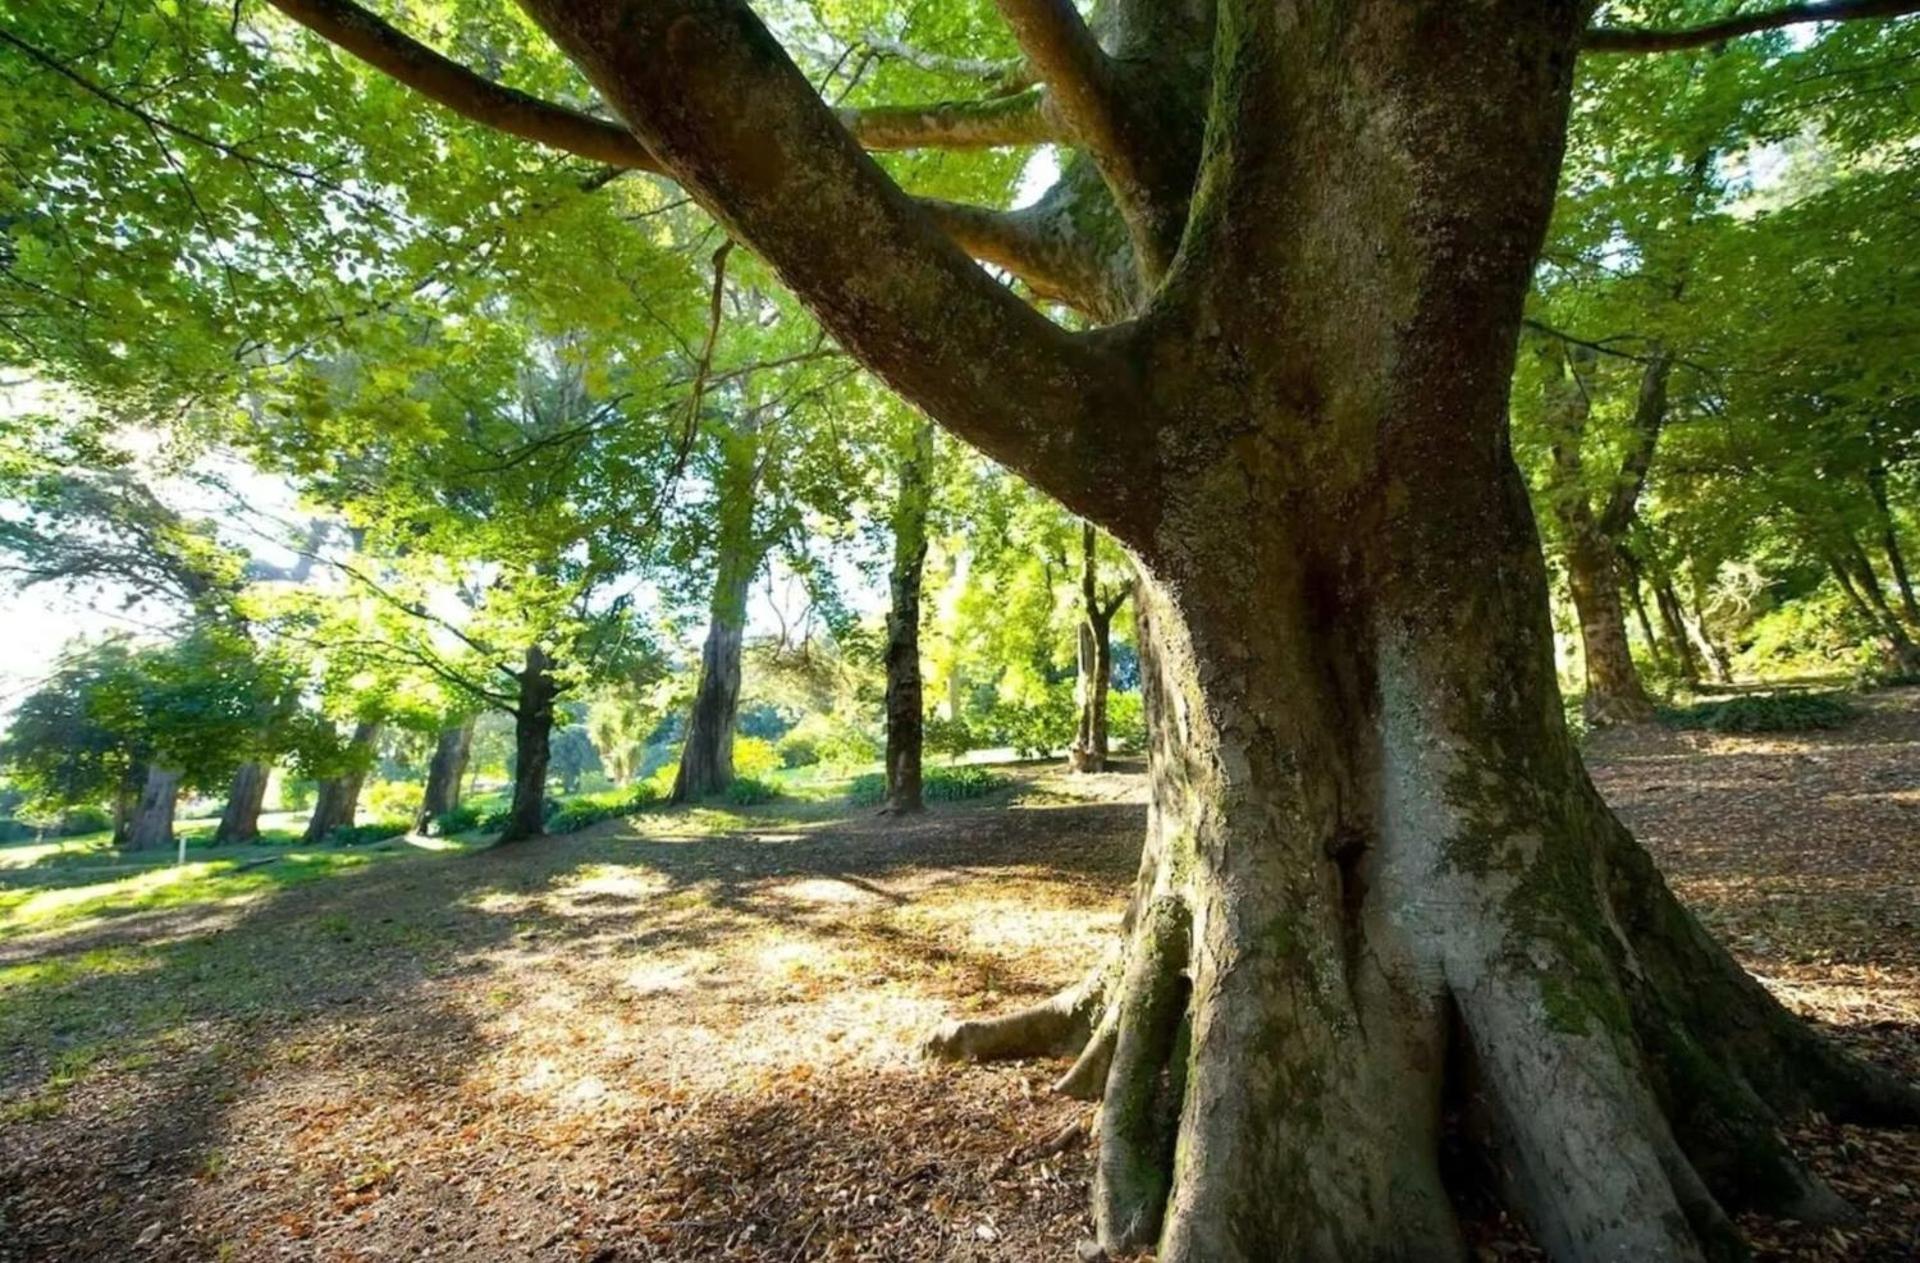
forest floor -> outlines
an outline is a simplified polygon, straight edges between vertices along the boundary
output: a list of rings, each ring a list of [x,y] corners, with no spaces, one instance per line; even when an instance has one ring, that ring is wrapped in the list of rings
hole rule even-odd
[[[917,1059],[915,1045],[946,1016],[998,1011],[1049,994],[1094,960],[1130,883],[1144,817],[1138,771],[1076,778],[1028,766],[1009,791],[904,822],[829,809],[653,814],[507,850],[442,854],[400,846],[204,864],[182,879],[146,874],[130,898],[42,855],[0,848],[0,1260],[292,1259],[661,1260],[1045,1260],[1069,1258],[1086,1225],[1089,1107],[1046,1094],[1054,1064],[951,1067]],[[1880,694],[1846,730],[1772,739],[1649,730],[1595,740],[1595,777],[1687,899],[1786,1002],[1908,1077],[1920,1077],[1920,691]],[[1746,1220],[1763,1258],[1884,1260],[1920,1258],[1920,1137],[1813,1123],[1793,1139],[1866,1218],[1845,1232]],[[1508,1227],[1476,1224],[1482,1260],[1534,1257]]]

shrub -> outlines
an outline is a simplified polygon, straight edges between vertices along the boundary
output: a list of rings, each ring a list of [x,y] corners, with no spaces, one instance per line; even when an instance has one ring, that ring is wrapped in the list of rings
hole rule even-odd
[[[923,735],[923,748],[929,752],[957,759],[976,748],[978,744],[975,734],[964,719],[950,719],[931,717],[925,721]]]
[[[410,823],[404,819],[385,819],[363,824],[337,827],[327,835],[326,842],[333,845],[350,846],[371,844],[406,835],[411,829]]]
[[[783,767],[789,769],[813,766],[821,761],[818,743],[811,737],[791,732],[780,739],[775,748]]]
[[[782,789],[767,781],[751,777],[740,776],[731,781],[721,795],[723,800],[732,805],[747,806],[764,804],[778,800],[783,796]]]
[[[1133,751],[1145,750],[1147,736],[1143,693],[1113,691],[1108,694],[1108,732],[1112,743]]]
[[[953,767],[929,768],[922,772],[922,800],[930,802],[957,801],[981,797],[1006,785],[1006,779],[977,764]],[[868,773],[853,778],[849,784],[848,798],[852,806],[875,806],[885,801],[886,779],[882,773]]]
[[[1847,697],[1841,693],[1785,692],[1766,695],[1742,695],[1721,700],[1700,702],[1688,706],[1662,708],[1659,714],[1664,725],[1679,729],[1737,733],[1790,732],[1840,728],[1858,713]]]
[[[1004,740],[1023,758],[1045,757],[1069,747],[1078,731],[1078,715],[1070,683],[1061,683],[1050,687],[1038,702],[1003,702],[994,708],[993,714]]]
[[[69,808],[62,812],[56,825],[52,832],[59,836],[74,836],[106,831],[114,827],[111,813],[98,805],[83,805]]]
[[[546,824],[547,833],[558,835],[575,832],[606,820],[629,815],[659,801],[659,794],[650,783],[643,782],[624,790],[603,792],[567,800]]]
[[[850,767],[872,762],[880,756],[881,745],[875,736],[862,726],[830,714],[814,713],[806,716],[782,738],[777,748],[787,766],[807,766],[823,764],[835,767]],[[803,761],[789,761],[788,751],[793,751],[793,757]]]
[[[408,816],[418,809],[424,788],[420,783],[394,780],[377,780],[367,786],[364,792],[369,809],[379,814],[382,818]]]
[[[304,811],[313,806],[317,796],[317,786],[315,781],[309,778],[285,776],[278,783],[278,802],[280,810],[285,812]]]
[[[754,779],[764,778],[781,767],[783,762],[773,743],[765,739],[751,736],[735,736],[732,749],[733,768],[737,776]]]
[[[483,813],[477,804],[462,803],[432,819],[430,833],[439,836],[447,836],[472,831],[480,825]]]

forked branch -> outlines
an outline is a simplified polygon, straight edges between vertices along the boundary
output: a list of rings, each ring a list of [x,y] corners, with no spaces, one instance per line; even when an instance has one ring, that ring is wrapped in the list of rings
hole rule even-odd
[[[677,180],[775,270],[851,353],[956,433],[1076,507],[1123,519],[1145,508],[1154,479],[1115,468],[1117,452],[1152,459],[1152,444],[1115,440],[1146,435],[1129,371],[1104,342],[1064,332],[982,271],[933,224],[854,141],[778,43],[741,0],[526,0],[526,8]]]

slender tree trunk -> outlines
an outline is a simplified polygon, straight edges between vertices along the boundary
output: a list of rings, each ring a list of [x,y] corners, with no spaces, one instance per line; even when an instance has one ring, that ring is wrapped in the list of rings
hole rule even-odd
[[[717,487],[719,520],[717,567],[699,676],[671,799],[675,803],[696,801],[724,790],[733,780],[732,750],[739,700],[747,597],[765,551],[753,530],[753,498],[757,484],[757,446],[747,440],[752,436],[734,435],[729,438]]]
[[[1692,586],[1692,617],[1690,622],[1698,647],[1709,663],[1716,681],[1728,685],[1733,679],[1731,656],[1725,647],[1714,637],[1708,624],[1703,584],[1696,581]]]
[[[927,544],[927,525],[931,494],[933,435],[931,423],[917,421],[900,466],[899,488],[893,515],[894,550],[890,578],[890,605],[887,618],[885,713],[886,717],[886,811],[897,815],[922,811],[922,768],[924,708],[919,638],[920,609]]]
[[[1656,602],[1670,650],[1678,661],[1683,678],[1690,686],[1697,687],[1701,679],[1700,663],[1690,634],[1684,609],[1670,580],[1663,575],[1656,575],[1654,582]]]
[[[1098,536],[1091,522],[1082,525],[1081,622],[1078,630],[1076,696],[1079,714],[1075,741],[1069,751],[1069,768],[1076,772],[1104,772],[1109,754],[1108,706],[1111,678],[1111,631],[1113,618],[1129,593],[1127,588],[1114,598],[1103,597],[1098,584]]]
[[[430,764],[421,806],[415,820],[415,832],[428,833],[438,818],[458,806],[461,796],[462,782],[469,760],[477,716],[468,715],[460,722],[445,728],[439,734]]]
[[[357,813],[358,798],[368,769],[371,765],[381,725],[378,721],[361,721],[356,726],[348,746],[349,771],[324,779],[319,784],[314,808],[304,835],[304,840],[308,845],[322,844],[336,829],[353,826]]]
[[[1900,596],[1901,608],[1909,627],[1920,630],[1920,610],[1906,564],[1888,494],[1886,467],[1876,464],[1869,471],[1867,480],[1876,508],[1881,538],[1881,544]]]
[[[259,820],[270,775],[270,768],[264,762],[249,760],[236,769],[224,811],[214,837],[217,845],[235,845],[255,842],[259,836]]]
[[[136,762],[127,767],[113,796],[113,820],[112,841],[115,848],[128,848],[131,844],[132,828],[141,793],[147,779],[147,765]]]
[[[1626,581],[1626,592],[1633,607],[1636,622],[1649,656],[1659,665],[1665,671],[1665,655],[1655,631],[1644,597],[1644,589],[1638,577],[1629,576]]]
[[[1616,563],[1618,548],[1601,515],[1594,513],[1585,479],[1582,445],[1590,412],[1589,394],[1580,376],[1581,361],[1557,344],[1542,347],[1542,352],[1559,371],[1548,376],[1548,406],[1554,433],[1548,497],[1559,523],[1566,574],[1581,633],[1585,679],[1583,710],[1588,723],[1596,727],[1650,721],[1655,713],[1630,652]]]
[[[166,848],[174,844],[174,818],[183,773],[154,764],[147,767],[144,784],[128,827],[127,847],[136,851]]]
[[[1891,661],[1901,675],[1910,675],[1920,672],[1920,646],[1916,646],[1906,627],[1894,612],[1869,558],[1852,532],[1845,533],[1846,557],[1850,562],[1859,590],[1885,637]]]
[[[528,648],[524,667],[519,676],[519,694],[516,709],[516,753],[513,794],[506,825],[497,841],[509,843],[537,837],[544,834],[545,788],[550,757],[550,742],[557,688],[551,672],[552,662],[539,646]]]
[[[1879,632],[1879,650],[1887,670],[1904,677],[1920,673],[1920,647],[1916,647],[1899,623],[1885,608],[1884,599],[1877,605],[1863,594],[1864,587],[1857,572],[1851,570],[1842,555],[1829,555],[1828,565],[1842,591],[1865,625]]]

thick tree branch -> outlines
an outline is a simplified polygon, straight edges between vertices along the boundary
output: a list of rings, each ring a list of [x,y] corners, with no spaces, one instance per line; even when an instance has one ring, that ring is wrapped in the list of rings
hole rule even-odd
[[[1133,377],[1107,340],[1070,335],[1032,309],[969,260],[859,147],[777,42],[741,0],[525,0],[525,6],[642,140],[710,213],[772,265],[835,337],[860,360],[958,434],[1071,504],[1097,510],[1105,519],[1148,513],[1153,480],[1124,463],[1153,459]]]
[[[881,56],[901,61],[925,71],[980,80],[997,94],[1011,94],[1033,86],[1035,80],[1032,69],[1024,59],[995,60],[952,57],[925,50],[876,32],[867,32],[860,41],[869,49]]]
[[[1661,353],[1644,365],[1633,419],[1631,440],[1618,477],[1600,517],[1600,529],[1608,538],[1618,539],[1633,519],[1638,501],[1647,481],[1653,456],[1668,413],[1668,386],[1673,361]]]
[[[1806,23],[1892,18],[1920,12],[1920,0],[1829,0],[1822,2],[1797,3],[1735,16],[1693,27],[1668,30],[1604,27],[1589,30],[1582,41],[1582,51],[1610,53],[1652,53],[1681,50],[1715,44],[1737,37]]]
[[[1004,146],[1028,146],[1061,140],[1062,132],[1043,91],[1036,88],[1014,95],[975,101],[942,102],[923,105],[881,106],[836,111],[849,132],[868,150],[892,150],[926,148],[965,150]]]
[[[387,75],[475,123],[617,167],[659,172],[663,168],[627,129],[493,81],[411,37],[350,0],[268,0],[280,12]]]
[[[936,226],[973,257],[1004,270],[1028,285],[1039,296],[1093,315],[1101,311],[1112,280],[1097,253],[1059,233],[1050,219],[1030,211],[998,211],[972,205],[922,198],[917,203]]]

